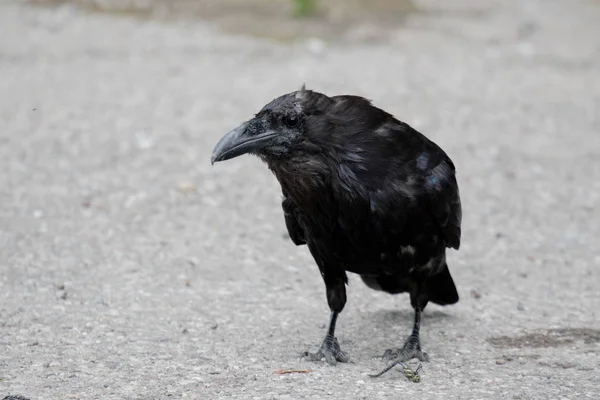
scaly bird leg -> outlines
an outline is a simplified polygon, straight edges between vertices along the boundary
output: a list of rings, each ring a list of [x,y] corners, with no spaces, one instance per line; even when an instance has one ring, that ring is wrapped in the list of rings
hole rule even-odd
[[[323,357],[330,365],[334,365],[338,362],[348,362],[349,360],[348,356],[341,350],[338,342],[334,335],[337,318],[339,313],[333,310],[331,313],[329,325],[326,335],[318,351],[315,353],[304,352],[303,357],[311,361],[320,361]]]
[[[421,361],[429,361],[428,355],[421,350],[419,334],[422,309],[419,307],[415,307],[415,318],[412,332],[405,342],[402,348],[394,349],[389,349],[385,351],[382,357],[389,361],[387,367],[377,374],[369,375],[372,377],[379,377],[397,365],[409,360],[413,358],[417,358]]]

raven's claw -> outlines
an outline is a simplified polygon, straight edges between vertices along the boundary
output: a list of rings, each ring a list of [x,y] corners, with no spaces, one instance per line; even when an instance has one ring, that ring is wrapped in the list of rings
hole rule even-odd
[[[415,358],[421,361],[427,362],[429,359],[428,354],[422,351],[419,346],[411,346],[407,344],[403,348],[399,349],[387,349],[381,357],[386,360],[391,362],[396,360],[396,363],[401,363]]]
[[[427,354],[421,350],[419,339],[412,336],[404,343],[403,348],[386,350],[382,356],[385,359],[390,363],[379,373],[370,375],[372,377],[379,377],[397,365],[401,365],[406,361],[416,358],[424,362],[429,361],[429,358]]]
[[[324,358],[331,365],[335,365],[339,362],[347,363],[349,361],[349,357],[341,350],[338,342],[336,338],[326,338],[323,342],[320,348],[316,353],[304,352],[302,356],[310,361],[320,361]]]

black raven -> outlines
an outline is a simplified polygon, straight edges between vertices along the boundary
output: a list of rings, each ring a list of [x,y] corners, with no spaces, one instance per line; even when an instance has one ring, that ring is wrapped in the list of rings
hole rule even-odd
[[[279,97],[263,107],[253,118],[226,134],[218,143],[212,153],[212,163],[229,159],[248,153],[260,157],[277,177],[283,192],[282,207],[289,236],[296,245],[307,245],[320,271],[326,287],[326,296],[331,312],[327,333],[318,351],[304,354],[309,360],[320,360],[324,357],[330,364],[349,361],[334,336],[336,321],[346,302],[347,271],[359,274],[367,287],[393,294],[408,292],[415,315],[412,333],[401,348],[387,350],[383,355],[390,363],[382,373],[399,363],[414,358],[427,362],[429,356],[421,350],[419,335],[421,314],[429,301],[441,305],[454,304],[460,299],[446,262],[446,248],[459,249],[461,233],[461,206],[454,164],[441,148],[413,128],[359,96],[341,95],[332,97],[303,88]]]

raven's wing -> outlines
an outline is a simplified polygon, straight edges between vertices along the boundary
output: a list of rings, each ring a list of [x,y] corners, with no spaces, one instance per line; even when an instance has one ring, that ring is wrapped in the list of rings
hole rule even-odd
[[[289,198],[285,192],[283,194],[284,198],[282,202],[282,206],[284,214],[286,226],[290,237],[293,243],[298,246],[303,245],[307,243],[304,229],[300,223],[299,218],[299,212],[298,208],[291,198]]]
[[[462,211],[454,163],[440,147],[406,124],[389,124],[377,129],[378,134],[369,141],[364,140],[360,144],[363,153],[352,157],[345,155],[345,165],[336,165],[337,174],[343,187],[351,188],[344,193],[353,192],[357,198],[365,198],[371,210],[369,215],[357,213],[356,208],[350,207],[347,213],[349,222],[357,223],[361,216],[365,220],[371,218],[373,213],[380,215],[378,225],[384,226],[379,231],[389,235],[388,229],[395,230],[399,227],[416,230],[423,229],[428,230],[433,229],[439,233],[447,246],[456,249],[460,248]],[[424,216],[426,220],[418,220]],[[412,228],[406,227],[407,222]]]
[[[461,232],[462,211],[458,186],[455,174],[455,168],[452,162],[448,157],[444,157],[439,164],[430,171],[425,180],[425,190],[429,212],[431,213],[434,221],[438,226],[444,237],[448,246],[458,250],[460,246]]]

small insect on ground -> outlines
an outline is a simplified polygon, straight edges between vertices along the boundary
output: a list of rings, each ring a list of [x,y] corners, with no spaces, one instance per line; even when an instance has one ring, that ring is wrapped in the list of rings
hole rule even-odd
[[[421,376],[420,378],[419,372],[422,368],[422,366],[420,363],[419,365],[415,371],[414,371],[409,367],[406,365],[402,364],[403,370],[404,373],[407,379],[415,383],[419,383],[421,380]]]
[[[394,363],[390,365],[385,369],[378,374],[368,375],[374,378],[382,375],[391,369],[396,365],[401,365],[403,372],[407,379],[415,383],[419,383],[421,381],[421,377],[418,372],[422,370],[422,364],[420,364],[414,372],[409,366],[403,363]]]

